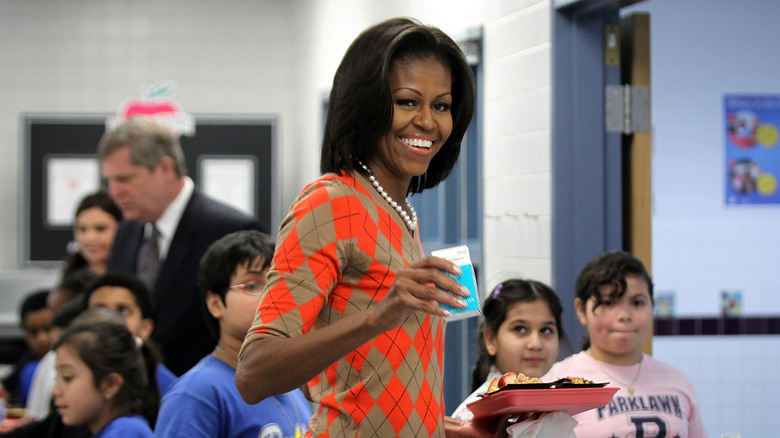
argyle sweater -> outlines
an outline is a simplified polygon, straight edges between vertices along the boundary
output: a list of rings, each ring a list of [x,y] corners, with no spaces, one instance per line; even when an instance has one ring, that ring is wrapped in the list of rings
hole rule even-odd
[[[334,323],[351,314],[362,311],[384,298],[395,279],[396,272],[424,256],[419,239],[413,237],[400,217],[361,174],[325,174],[304,188],[280,226],[275,253],[265,294],[244,345],[269,336],[298,336]],[[376,337],[327,368],[308,384],[313,401],[321,405],[309,423],[312,435],[334,437],[443,436],[442,372],[444,353],[444,324],[441,319],[422,312],[411,315],[403,325]]]

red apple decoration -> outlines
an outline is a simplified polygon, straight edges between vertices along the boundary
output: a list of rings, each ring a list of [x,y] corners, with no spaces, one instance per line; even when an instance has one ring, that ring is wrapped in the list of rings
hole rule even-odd
[[[125,102],[125,103],[120,115],[127,119],[128,119],[134,116],[147,116],[165,114],[167,113],[172,115],[181,112],[175,102],[164,100],[146,100],[132,99]]]

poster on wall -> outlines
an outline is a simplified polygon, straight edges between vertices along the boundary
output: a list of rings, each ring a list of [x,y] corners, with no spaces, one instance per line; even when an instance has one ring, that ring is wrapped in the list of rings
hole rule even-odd
[[[100,171],[98,159],[92,157],[49,155],[44,157],[46,172],[46,190],[44,194],[46,202],[46,225],[50,227],[71,227],[76,210],[83,197],[100,189]]]
[[[199,166],[200,180],[199,187],[202,192],[231,206],[249,215],[257,215],[255,200],[256,196],[254,191],[258,184],[256,176],[257,168],[257,156],[236,156],[232,157],[202,156],[198,158]]]
[[[780,175],[780,149],[778,145],[778,127],[780,127],[780,95],[726,95],[724,99],[726,156],[726,204],[780,204],[780,191],[778,191],[778,179]]]

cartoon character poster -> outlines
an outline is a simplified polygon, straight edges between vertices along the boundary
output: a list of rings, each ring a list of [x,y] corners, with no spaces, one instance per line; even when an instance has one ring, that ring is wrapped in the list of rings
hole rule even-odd
[[[780,127],[780,95],[726,95],[724,99],[726,140],[726,204],[780,204],[780,191],[778,191],[778,179],[780,175],[780,150],[778,146],[778,127]]]

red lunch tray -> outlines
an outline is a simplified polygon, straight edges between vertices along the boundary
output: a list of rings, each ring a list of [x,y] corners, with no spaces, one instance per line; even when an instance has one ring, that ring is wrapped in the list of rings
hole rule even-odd
[[[605,387],[571,388],[517,389],[500,391],[486,396],[467,405],[476,419],[497,417],[506,414],[529,412],[539,412],[560,411],[573,415],[595,408],[601,407],[608,404],[619,387]]]

